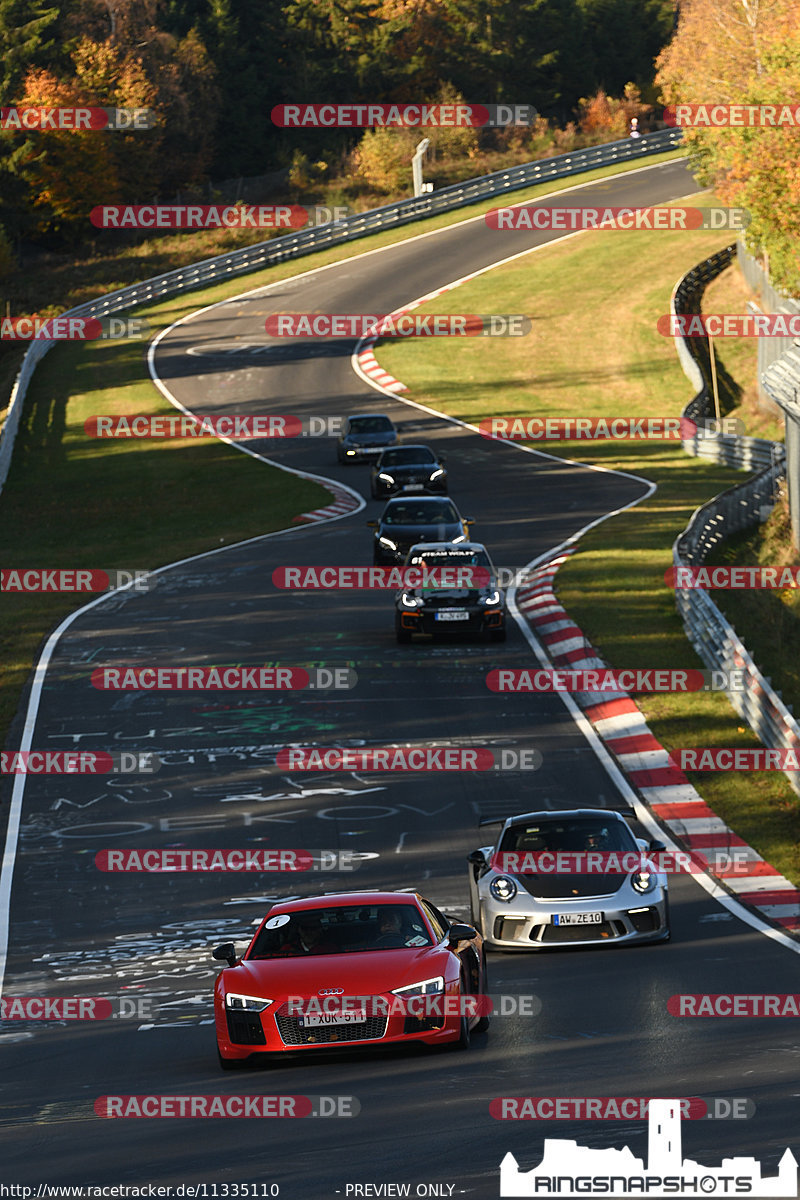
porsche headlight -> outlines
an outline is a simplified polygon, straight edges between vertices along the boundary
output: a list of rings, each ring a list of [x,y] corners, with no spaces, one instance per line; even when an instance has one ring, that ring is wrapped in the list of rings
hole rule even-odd
[[[227,992],[225,998],[226,1007],[230,1009],[257,1012],[265,1010],[274,1001],[260,997],[255,997],[237,993]]]
[[[439,468],[432,472],[430,476],[430,480],[432,481],[444,475],[446,471],[442,468]]]
[[[631,877],[631,886],[638,892],[643,894],[653,891],[656,886],[656,878],[650,871],[640,871],[634,873]]]
[[[501,875],[493,879],[489,889],[491,894],[495,899],[506,902],[510,902],[517,894],[517,886],[513,879],[507,876]]]
[[[404,592],[401,597],[401,605],[403,608],[416,609],[424,606],[424,601],[421,597],[417,597]]]
[[[389,474],[385,472],[379,472],[378,478],[386,483],[391,484],[395,483],[394,477]]]
[[[398,546],[390,539],[384,536],[380,536],[378,540],[381,545],[391,550],[396,551]]]
[[[495,607],[501,603],[500,591],[495,590],[482,597],[482,603],[488,607]]]
[[[439,976],[422,981],[416,984],[407,986],[392,990],[392,994],[396,995],[409,997],[414,996],[426,996],[440,994],[444,991],[444,981],[443,977]]]
[[[462,534],[452,539],[452,543],[458,543],[463,542],[468,540],[468,534]]]

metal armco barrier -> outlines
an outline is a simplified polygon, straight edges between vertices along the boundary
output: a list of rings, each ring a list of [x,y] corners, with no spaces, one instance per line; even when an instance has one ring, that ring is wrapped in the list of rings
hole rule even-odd
[[[724,435],[714,439],[691,439],[682,443],[686,452],[743,468],[759,466],[759,472],[743,483],[732,487],[697,509],[672,548],[674,566],[701,566],[711,550],[730,535],[764,520],[764,513],[773,507],[779,482],[785,477],[785,452],[782,444],[763,439]],[[709,669],[744,671],[745,690],[725,690],[732,705],[767,747],[800,750],[800,726],[766,677],[759,670],[740,638],[704,588],[675,588],[676,604],[690,642]],[[730,246],[701,263],[680,280],[673,294],[672,311],[680,313],[698,312],[701,295],[706,283],[720,273],[732,260],[736,247]],[[707,339],[687,339],[675,338],[679,357],[689,379],[700,389],[681,414],[697,422],[714,416],[713,400],[703,372],[689,345],[697,352]],[[785,775],[794,791],[800,795],[798,772],[786,771]]]
[[[74,308],[61,315],[103,317],[273,265],[297,257],[475,203],[537,184],[606,166],[622,164],[675,148],[682,139],[681,129],[665,129],[638,139],[630,138],[526,164],[453,185],[420,197],[396,202],[327,224],[285,235],[148,279]],[[43,339],[30,347],[15,382],[5,424],[0,435],[0,492],[7,478],[22,405],[34,368],[55,342]]]

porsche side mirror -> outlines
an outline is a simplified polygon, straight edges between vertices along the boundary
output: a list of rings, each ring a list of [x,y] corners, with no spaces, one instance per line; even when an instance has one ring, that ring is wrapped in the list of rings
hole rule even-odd
[[[451,944],[466,940],[467,941],[477,938],[477,930],[471,925],[461,923],[457,923],[450,926],[447,933],[449,943]]]
[[[234,943],[229,942],[220,945],[213,950],[212,956],[215,960],[226,961],[229,966],[234,966],[237,960]]]
[[[666,847],[662,841],[658,840],[651,840],[649,844],[649,850],[654,852],[658,852],[665,851]]]
[[[468,855],[468,862],[477,866],[485,866],[486,864],[485,856],[481,850],[475,850]]]

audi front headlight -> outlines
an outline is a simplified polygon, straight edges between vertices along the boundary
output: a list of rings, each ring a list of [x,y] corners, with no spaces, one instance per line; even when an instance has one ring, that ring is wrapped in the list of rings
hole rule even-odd
[[[228,992],[225,997],[226,1008],[240,1011],[261,1012],[274,1002],[270,999],[266,999],[262,997],[254,997],[243,994],[233,993]]]
[[[392,989],[392,994],[409,997],[412,996],[424,996],[440,994],[444,991],[444,980],[442,976],[430,978],[413,985],[409,985],[396,989]]]

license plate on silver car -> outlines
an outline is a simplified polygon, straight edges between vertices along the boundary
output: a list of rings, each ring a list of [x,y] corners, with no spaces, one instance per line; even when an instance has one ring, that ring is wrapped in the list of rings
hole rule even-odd
[[[604,917],[602,912],[585,912],[579,913],[553,914],[553,924],[560,926],[598,924],[603,923]]]
[[[436,613],[436,620],[441,621],[462,621],[469,620],[470,613],[466,611],[457,611],[445,610]]]

